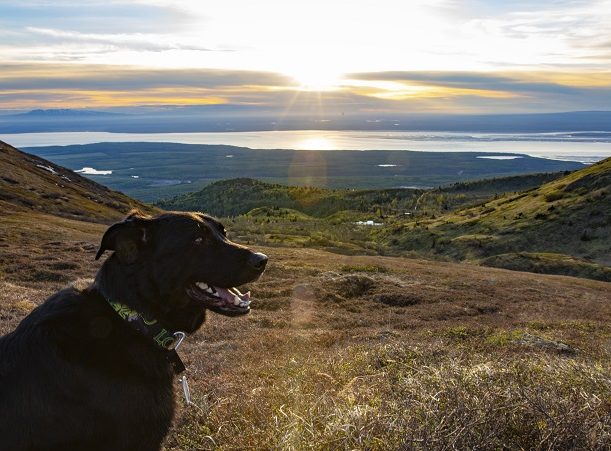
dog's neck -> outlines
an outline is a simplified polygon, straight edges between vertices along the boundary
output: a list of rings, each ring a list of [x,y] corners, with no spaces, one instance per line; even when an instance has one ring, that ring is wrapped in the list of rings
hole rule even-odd
[[[167,330],[178,330],[190,333],[196,331],[203,323],[205,319],[205,310],[197,302],[174,302],[179,293],[162,293],[155,277],[150,276],[151,271],[144,267],[145,263],[138,262],[127,265],[120,262],[113,253],[103,264],[94,281],[94,288],[107,299],[123,304],[140,313],[146,318],[153,318],[159,320]]]
[[[106,261],[98,273],[92,287],[112,308],[119,317],[129,326],[148,339],[158,347],[165,352],[166,358],[174,370],[175,374],[179,374],[186,369],[175,349],[185,336],[184,332],[172,330],[160,323],[142,301],[142,294],[135,289],[130,290],[129,274],[112,264]],[[128,287],[127,291],[118,287]]]
[[[152,307],[154,304],[150,301],[160,296],[154,292],[154,285],[150,283],[143,283],[134,275],[140,270],[134,265],[122,265],[114,254],[105,261],[97,274],[93,285],[96,290],[105,298],[125,305],[149,318],[155,318],[159,312],[154,311]]]
[[[184,334],[183,332],[177,331],[172,331],[168,330],[161,325],[157,319],[145,317],[142,313],[132,309],[128,306],[117,301],[105,297],[105,299],[115,311],[119,317],[125,321],[134,329],[153,340],[160,348],[170,350],[177,339],[177,334]]]

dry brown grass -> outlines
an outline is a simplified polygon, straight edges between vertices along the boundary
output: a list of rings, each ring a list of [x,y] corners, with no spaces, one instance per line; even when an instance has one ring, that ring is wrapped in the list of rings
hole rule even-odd
[[[0,212],[18,212],[37,211],[61,217],[106,223],[114,219],[118,220],[133,208],[139,208],[145,211],[155,211],[152,208],[121,193],[112,190],[76,173],[34,155],[22,152],[0,140]]]
[[[474,266],[384,257],[348,257],[307,249],[265,248],[271,263],[262,280],[250,286],[254,294],[253,312],[244,318],[225,318],[210,313],[203,329],[189,338],[182,349],[195,406],[183,406],[178,385],[176,391],[181,407],[165,446],[167,450],[222,449],[607,449],[611,446],[611,306],[608,283],[558,276],[547,276]],[[92,261],[103,226],[42,216],[0,216],[0,334],[11,330],[28,311],[70,280],[94,275],[99,263]],[[568,344],[571,353],[553,344]],[[524,339],[532,335],[544,341]]]
[[[174,432],[167,441],[167,449],[500,449],[605,449],[611,442],[609,367],[555,355],[498,348],[492,355],[479,350],[455,347],[448,343],[415,342],[404,337],[387,339],[382,336],[360,343],[341,342],[337,344],[324,335],[310,338],[292,336],[281,353],[259,359],[238,352],[234,363],[222,368],[208,368],[204,381],[192,376],[195,406],[182,409]],[[264,334],[267,340],[279,339],[278,334]]]

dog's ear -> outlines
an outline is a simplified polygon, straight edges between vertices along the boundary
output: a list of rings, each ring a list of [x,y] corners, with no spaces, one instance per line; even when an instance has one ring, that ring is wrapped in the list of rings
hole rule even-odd
[[[102,239],[100,247],[96,255],[95,260],[99,259],[106,250],[114,250],[121,262],[129,264],[135,262],[138,258],[139,252],[150,239],[150,220],[136,217],[132,217],[111,226],[105,233]]]

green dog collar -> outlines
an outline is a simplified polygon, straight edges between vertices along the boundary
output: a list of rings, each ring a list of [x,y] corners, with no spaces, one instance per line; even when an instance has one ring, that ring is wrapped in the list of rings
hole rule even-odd
[[[172,332],[161,326],[157,320],[144,317],[141,313],[124,304],[110,300],[104,296],[104,298],[117,314],[133,328],[142,334],[152,339],[159,347],[168,352],[166,356],[173,368],[175,373],[179,374],[185,370],[184,364],[176,352],[186,335],[184,332],[178,331]]]

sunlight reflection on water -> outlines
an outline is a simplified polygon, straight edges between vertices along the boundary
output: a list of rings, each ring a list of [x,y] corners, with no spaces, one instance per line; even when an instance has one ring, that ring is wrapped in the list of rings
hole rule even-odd
[[[63,132],[11,134],[0,135],[0,139],[18,147],[34,147],[38,146],[84,144],[103,142],[172,142],[176,143],[229,145],[260,149],[340,150],[401,150],[442,152],[493,152],[515,154],[525,154],[538,157],[585,162],[591,163],[611,156],[611,139],[592,134],[593,138],[581,135],[575,136],[569,133],[534,133],[496,134],[447,132],[341,131],[290,131],[163,133]]]

